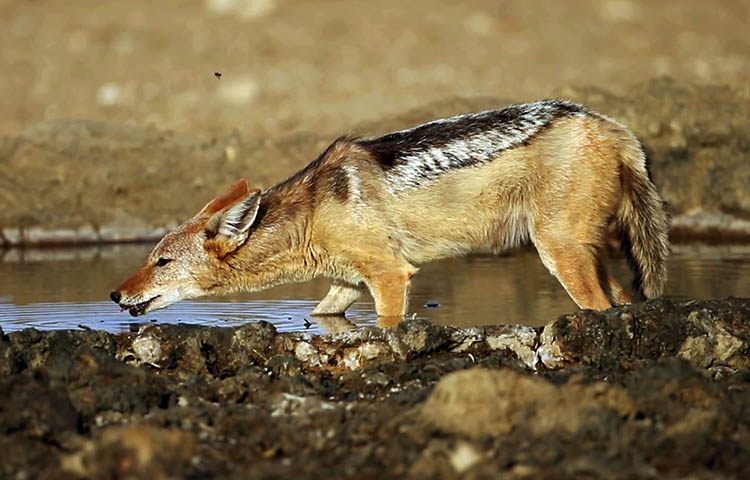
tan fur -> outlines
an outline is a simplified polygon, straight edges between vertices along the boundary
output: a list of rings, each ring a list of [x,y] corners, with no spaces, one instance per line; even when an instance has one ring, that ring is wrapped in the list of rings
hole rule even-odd
[[[332,145],[321,158],[293,177],[260,195],[260,206],[250,228],[236,237],[216,233],[227,212],[254,194],[243,179],[205,207],[198,215],[164,238],[154,250],[143,268],[118,287],[125,307],[157,297],[143,309],[148,311],[189,296],[263,289],[284,282],[308,280],[318,275],[335,279],[332,288],[313,313],[324,315],[343,313],[367,287],[372,293],[378,314],[386,325],[406,314],[409,282],[419,265],[437,259],[475,252],[498,253],[531,240],[545,265],[581,308],[603,309],[632,300],[605,268],[601,258],[610,222],[632,222],[620,228],[633,232],[647,209],[658,210],[659,223],[653,226],[665,244],[667,216],[648,178],[640,145],[626,128],[604,116],[561,117],[531,141],[502,152],[497,158],[478,166],[450,170],[419,187],[394,192],[386,187],[387,172],[359,143],[343,140]],[[659,251],[654,269],[644,268],[650,295],[659,294],[663,287],[666,253]],[[633,188],[647,186],[648,206],[634,200]],[[160,257],[174,259],[167,266],[153,266]],[[645,252],[638,261],[650,261],[642,244],[633,250]]]

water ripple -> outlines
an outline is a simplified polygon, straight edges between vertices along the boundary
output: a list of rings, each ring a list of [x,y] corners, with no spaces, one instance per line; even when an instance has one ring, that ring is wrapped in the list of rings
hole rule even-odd
[[[263,321],[271,322],[279,331],[296,331],[305,330],[315,333],[327,333],[325,329],[309,315],[317,302],[307,300],[257,301],[236,302],[192,301],[180,302],[165,309],[150,313],[142,317],[134,318],[109,302],[74,303],[68,302],[52,302],[17,305],[0,298],[0,325],[6,333],[32,327],[42,330],[87,328],[104,330],[115,333],[128,331],[137,326],[147,322],[175,324],[180,323],[209,326],[238,326],[248,323]],[[348,318],[358,324],[374,323],[373,305],[364,303],[348,314]]]

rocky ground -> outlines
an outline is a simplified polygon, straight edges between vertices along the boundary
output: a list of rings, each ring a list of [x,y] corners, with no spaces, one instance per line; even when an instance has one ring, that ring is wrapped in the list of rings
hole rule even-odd
[[[366,328],[327,336],[279,333],[268,323],[229,328],[147,325],[132,334],[114,335],[96,331],[23,331],[0,336],[0,473],[3,478],[298,478],[302,475],[319,478],[499,478],[706,478],[748,478],[750,467],[750,299],[676,303],[656,301],[601,312],[583,311],[561,317],[543,328],[504,326],[459,330],[411,320],[391,329]]]

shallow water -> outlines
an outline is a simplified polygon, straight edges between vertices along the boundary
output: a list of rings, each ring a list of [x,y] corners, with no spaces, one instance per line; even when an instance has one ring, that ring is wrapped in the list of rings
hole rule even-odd
[[[181,302],[143,317],[133,318],[108,300],[108,292],[139,267],[151,245],[119,245],[103,247],[0,251],[0,327],[7,332],[32,326],[41,329],[93,328],[117,332],[132,329],[145,322],[179,323],[231,326],[262,320],[270,321],[280,331],[336,332],[358,325],[375,324],[374,303],[369,295],[363,296],[347,313],[347,319],[338,317],[318,319],[308,314],[327,291],[330,281],[321,279],[306,283],[281,286],[262,292]],[[505,256],[471,256],[426,264],[415,277],[410,294],[410,314],[444,325],[469,326],[508,323],[542,325],[576,308],[558,282],[546,271],[533,249],[524,249]],[[670,263],[670,280],[666,296],[677,299],[700,299],[750,295],[750,245],[689,245],[675,245]],[[610,260],[612,271],[624,284],[629,284],[631,276],[623,257]]]

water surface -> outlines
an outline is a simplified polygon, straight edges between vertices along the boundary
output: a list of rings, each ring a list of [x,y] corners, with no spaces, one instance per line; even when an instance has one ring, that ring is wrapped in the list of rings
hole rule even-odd
[[[263,292],[181,302],[142,317],[133,318],[108,300],[108,293],[126,277],[138,268],[150,250],[152,245],[118,245],[112,246],[66,249],[11,250],[0,252],[0,327],[7,332],[32,326],[41,329],[63,329],[90,328],[118,332],[132,329],[145,322],[178,323],[230,326],[263,320],[273,323],[280,331],[307,331],[318,333],[343,330],[352,326],[374,324],[376,320],[372,298],[365,294],[347,313],[347,318],[316,319],[308,314],[328,290],[329,280],[321,279],[306,283],[280,286]],[[410,313],[439,324],[464,327],[508,323],[542,325],[577,308],[561,286],[544,268],[534,250],[530,248],[512,252],[505,256],[469,256],[424,265],[414,279],[410,296]],[[676,299],[701,299],[750,295],[750,245],[689,245],[675,245],[670,263],[670,279],[666,296]],[[613,274],[625,284],[630,284],[631,275],[622,257],[610,260]]]

